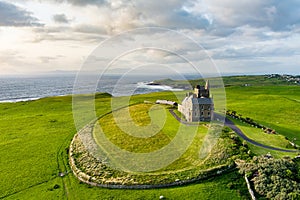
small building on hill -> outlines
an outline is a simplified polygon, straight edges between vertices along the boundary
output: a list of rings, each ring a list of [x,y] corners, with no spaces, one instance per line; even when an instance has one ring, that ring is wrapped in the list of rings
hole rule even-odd
[[[165,100],[158,100],[157,99],[156,104],[161,104],[168,105],[177,106],[177,103],[173,101]]]
[[[183,103],[178,105],[178,111],[182,113],[185,117],[188,122],[210,121],[213,119],[214,105],[213,100],[214,99],[210,97],[210,90],[209,81],[207,81],[205,86],[203,86],[197,85],[194,89],[194,93],[190,92],[186,94],[186,96],[182,102]]]

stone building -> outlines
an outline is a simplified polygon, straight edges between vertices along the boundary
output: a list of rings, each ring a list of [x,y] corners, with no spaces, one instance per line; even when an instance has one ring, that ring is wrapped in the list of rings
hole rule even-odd
[[[192,94],[191,92],[187,93],[185,99],[181,102],[183,103],[178,105],[178,109],[185,117],[188,122],[210,121],[213,119],[214,105],[213,100],[210,96],[210,90],[209,81],[207,81],[205,86],[202,86],[198,85],[194,88],[194,92]]]

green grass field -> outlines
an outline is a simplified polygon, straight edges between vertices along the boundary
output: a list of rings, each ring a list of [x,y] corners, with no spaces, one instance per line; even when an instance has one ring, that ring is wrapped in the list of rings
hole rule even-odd
[[[300,113],[300,86],[259,86],[241,87],[237,87],[230,87],[226,88],[227,100],[227,109],[237,111],[237,113],[241,114],[245,117],[249,117],[253,119],[257,122],[271,128],[276,130],[280,134],[287,137],[291,140],[297,139],[295,141],[296,144],[300,145],[300,136],[299,138],[300,128],[299,124],[300,120],[300,115],[297,113]]]
[[[226,76],[222,77],[222,80],[224,84],[224,86],[243,86],[246,84],[252,86],[273,86],[277,85],[281,86],[285,86],[298,85],[295,83],[291,82],[287,82],[286,80],[279,78],[269,78],[263,75],[238,75],[236,76]],[[157,83],[164,85],[167,85],[179,88],[187,88],[192,89],[192,87],[200,83],[200,84],[204,85],[205,83],[203,79],[187,80],[180,80],[165,79],[161,80],[158,80],[154,82]],[[212,81],[215,78],[211,78]]]
[[[246,136],[262,144],[264,144],[273,147],[277,147],[283,149],[293,149],[293,148],[288,142],[283,135],[273,134],[268,134],[264,132],[260,129],[253,127],[245,123],[240,122],[239,120],[234,119],[230,119],[235,123],[237,127],[241,129]],[[298,153],[291,153],[276,151],[271,150],[262,148],[252,144],[248,143],[249,147],[254,154],[259,155],[264,155],[270,152],[272,156],[276,158],[281,158],[285,156],[289,156],[292,158],[298,155]]]
[[[200,183],[176,188],[148,190],[114,190],[98,188],[94,188],[79,182],[70,171],[68,164],[67,149],[76,131],[74,124],[72,113],[72,101],[71,97],[53,97],[30,102],[10,103],[6,103],[0,104],[0,111],[1,115],[0,122],[0,156],[1,160],[0,165],[1,176],[0,183],[0,199],[85,199],[88,197],[91,199],[158,199],[161,194],[171,199],[183,198],[188,199],[223,199],[224,196],[228,199],[242,199],[245,187],[241,186],[243,179],[239,175],[235,175],[235,172]],[[131,98],[132,103],[141,102],[147,100],[154,101],[158,98],[162,99],[167,98],[173,99],[172,93],[167,92],[154,94],[140,95]],[[102,115],[110,111],[111,98],[106,95],[97,95],[97,101],[96,106],[98,115]],[[59,177],[58,172],[70,172],[64,177]],[[233,182],[241,182],[234,187],[230,186]]]
[[[0,199],[85,199],[89,196],[89,199],[158,199],[161,194],[170,199],[248,199],[241,194],[246,193],[243,178],[233,172],[226,175],[183,187],[149,190],[114,190],[92,187],[80,183],[71,173],[68,165],[67,150],[71,140],[76,132],[72,112],[72,97],[53,97],[30,102],[10,103],[0,104],[0,170],[1,174],[0,185]],[[233,86],[227,88],[227,108],[236,111],[246,117],[250,117],[262,124],[274,129],[281,134],[291,139],[296,138],[296,143],[300,145],[300,129],[299,125],[300,119],[299,113],[300,90],[298,86],[253,86],[247,87]],[[170,92],[143,95],[138,95],[131,98],[131,103],[141,103],[145,100],[152,101],[159,99],[177,100],[175,96]],[[110,111],[111,98],[107,95],[97,95],[96,109],[99,117]],[[251,146],[257,154],[264,154],[270,151]],[[58,173],[70,171],[64,178],[58,177]],[[272,143],[276,146],[285,146],[275,139]],[[272,155],[283,156],[287,154],[271,151]],[[252,138],[260,134],[253,132]],[[259,139],[263,142],[271,142],[264,139]]]
[[[101,184],[109,184],[116,182],[123,185],[152,185],[173,183],[177,180],[187,180],[205,176],[207,174],[214,174],[222,167],[232,165],[233,163],[232,159],[242,158],[240,154],[245,158],[247,150],[240,150],[241,142],[231,138],[231,134],[221,133],[223,127],[217,122],[210,123],[194,124],[194,126],[185,125],[177,121],[169,111],[170,108],[174,109],[174,107],[142,103],[132,105],[129,107],[119,109],[100,118],[96,124],[94,130],[89,128],[79,134],[72,144],[72,154],[76,167],[89,176],[95,178],[93,182]],[[82,141],[87,141],[89,146],[93,143],[97,143],[98,148],[91,150],[93,156],[89,155]],[[135,126],[134,122],[138,123],[139,126]],[[233,151],[233,146],[238,147]],[[222,134],[222,138],[217,137]]]
[[[266,133],[262,130],[258,128],[252,127],[249,125],[245,123],[240,122],[239,120],[233,119],[231,117],[231,119],[249,138],[258,142],[266,145],[280,148],[284,149],[291,148],[289,144],[288,139],[287,141],[283,135],[274,134],[270,134]]]

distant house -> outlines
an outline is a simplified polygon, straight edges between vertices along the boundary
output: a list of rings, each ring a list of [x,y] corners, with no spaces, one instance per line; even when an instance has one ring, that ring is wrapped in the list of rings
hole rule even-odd
[[[177,106],[177,103],[173,101],[163,100],[158,100],[157,99],[156,104],[161,104],[168,105]]]
[[[210,96],[210,90],[209,81],[207,81],[205,86],[203,86],[197,85],[194,89],[194,93],[189,92],[188,94],[187,92],[185,99],[181,102],[183,103],[178,105],[178,111],[182,113],[185,117],[188,122],[210,121],[213,119],[214,105],[213,100]]]

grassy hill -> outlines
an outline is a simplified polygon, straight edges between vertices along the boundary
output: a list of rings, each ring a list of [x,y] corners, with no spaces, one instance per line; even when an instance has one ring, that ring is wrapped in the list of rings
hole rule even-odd
[[[203,123],[198,126],[191,126],[179,123],[169,111],[170,107],[152,104],[136,104],[129,107],[129,111],[133,121],[137,121],[140,126],[136,127],[127,115],[127,108],[122,108],[106,115],[100,118],[96,124],[94,130],[88,128],[77,135],[72,145],[72,155],[77,169],[78,169],[89,176],[80,176],[86,180],[101,184],[134,185],[149,185],[168,184],[180,181],[188,181],[192,179],[201,179],[208,176],[217,175],[217,171],[222,171],[234,166],[234,159],[246,159],[251,157],[248,154],[248,149],[242,146],[242,142],[235,137],[231,137],[233,133],[223,131],[221,139],[219,136],[222,131],[222,126],[218,122],[210,123]],[[88,152],[82,141],[87,141],[89,147],[94,140],[98,143],[99,149],[93,148],[92,153]],[[119,148],[117,150],[111,143]]]
[[[288,138],[293,141],[300,146],[300,128],[299,124],[300,120],[300,116],[296,113],[300,112],[300,86],[255,86],[245,87],[235,86],[233,87],[226,88],[227,102],[227,109],[234,110],[245,117],[249,117],[253,119],[259,123],[276,130],[280,134]]]
[[[300,110],[300,87],[298,83],[289,81],[281,76],[272,77],[264,75],[253,76],[235,76],[223,77],[224,85],[226,89],[226,96],[227,110],[233,110],[245,117],[253,118],[257,122],[275,130],[280,134],[299,145],[300,145],[300,125],[299,127],[300,117],[298,114]],[[156,81],[159,83],[169,85],[175,87],[187,87],[187,81],[182,81],[166,79],[164,80]],[[204,80],[198,79],[200,80],[189,80],[190,86],[194,86],[198,84],[204,84]]]
[[[0,199],[87,199],[132,199],[158,199],[161,194],[169,199],[247,199],[245,190],[243,178],[234,172],[187,186],[163,189],[145,190],[114,190],[91,187],[85,184],[81,184],[72,174],[68,165],[67,151],[71,140],[76,132],[72,112],[72,97],[58,97],[46,98],[31,102],[7,103],[0,104],[0,170],[1,174],[0,185]],[[258,122],[276,130],[280,134],[291,139],[296,138],[295,142],[299,144],[300,138],[299,115],[300,91],[298,86],[282,83],[274,86],[266,80],[263,87],[260,79],[243,77],[230,80],[224,77],[225,84],[232,86],[226,87],[227,103],[227,108],[236,111],[246,117],[250,117]],[[153,101],[160,99],[177,100],[171,91],[144,95],[131,96],[131,104],[142,103],[146,100]],[[110,95],[100,93],[96,98],[96,109],[98,117],[110,112],[111,99]],[[249,145],[253,152],[257,154],[262,154],[270,152],[255,146]],[[261,138],[261,142],[267,142],[276,146],[284,145],[277,138],[273,144],[271,139],[266,141]],[[59,172],[68,172],[66,176],[62,177],[57,176]],[[280,157],[288,154],[273,152]],[[260,137],[258,132],[253,133],[252,137]],[[243,83],[250,83],[246,88]],[[249,127],[250,133],[253,127]],[[261,133],[263,138],[265,133]],[[249,80],[253,79],[251,84]]]
[[[290,81],[285,78],[281,76],[272,77],[268,75],[241,75],[239,76],[226,76],[222,77],[224,84],[225,87],[236,86],[246,86],[244,85],[253,86],[272,86],[279,85],[283,86],[298,85],[300,84],[292,81]],[[200,84],[204,85],[204,83],[203,79],[187,80],[180,80],[165,79],[161,80],[158,80],[154,81],[154,83],[171,86],[175,88],[192,89],[193,86]],[[213,80],[215,78],[209,78]]]
[[[0,104],[0,139],[1,143],[0,148],[0,155],[1,159],[0,166],[1,173],[0,186],[0,199],[87,199],[116,199],[158,199],[161,194],[169,199],[176,199],[179,197],[189,199],[218,199],[222,198],[231,199],[242,199],[248,197],[242,197],[246,194],[243,178],[235,172],[230,173],[223,176],[210,179],[199,183],[186,186],[165,189],[143,190],[114,190],[92,187],[85,184],[81,184],[78,180],[71,172],[68,163],[67,151],[71,141],[76,131],[73,119],[72,110],[72,98],[68,96],[66,97],[58,97],[46,98],[35,101],[15,103],[6,103]],[[109,94],[96,95],[96,104],[97,114],[100,116],[110,111],[111,98]],[[158,99],[175,98],[169,91],[164,93],[159,93],[135,96],[131,99],[133,103],[143,102],[145,99],[150,101]],[[63,177],[58,176],[59,172],[68,173]]]

